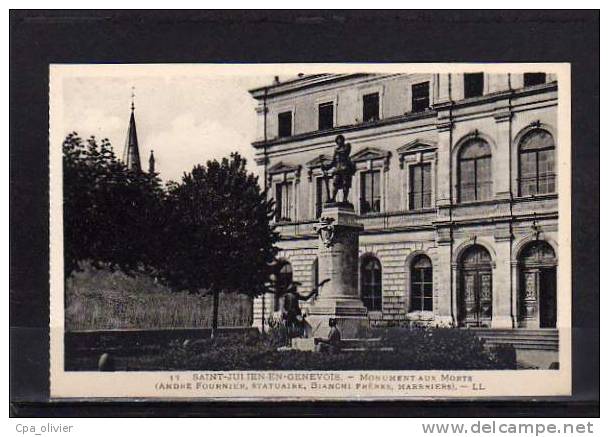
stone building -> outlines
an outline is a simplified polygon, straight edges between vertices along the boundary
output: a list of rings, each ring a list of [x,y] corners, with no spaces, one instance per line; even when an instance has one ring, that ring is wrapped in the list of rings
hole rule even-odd
[[[253,143],[259,165],[264,166],[270,195],[276,200],[276,226],[281,235],[279,256],[283,264],[279,279],[300,281],[302,291],[310,290],[317,281],[317,237],[313,229],[328,194],[320,163],[332,156],[335,136],[343,134],[352,147],[352,157],[357,169],[349,197],[364,229],[360,236],[359,291],[372,325],[396,326],[411,321],[472,327],[511,328],[556,328],[557,298],[556,292],[558,209],[556,168],[557,134],[557,81],[553,74],[534,72],[523,74],[324,74],[306,75],[249,91],[257,101],[258,137]],[[254,301],[254,323],[260,327],[264,310],[266,319],[282,305],[271,295]]]

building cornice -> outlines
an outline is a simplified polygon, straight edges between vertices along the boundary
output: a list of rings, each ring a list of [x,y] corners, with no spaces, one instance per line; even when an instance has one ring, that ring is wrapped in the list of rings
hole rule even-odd
[[[265,94],[267,98],[273,97],[284,94],[293,92],[311,87],[343,80],[372,75],[371,73],[358,73],[354,74],[321,74],[307,75],[293,79],[249,90],[249,92],[253,98],[260,100],[264,98]]]
[[[512,223],[527,222],[533,220],[554,220],[558,219],[558,211],[552,210],[541,213],[537,212],[529,212],[517,214],[504,214],[495,216],[475,217],[467,217],[445,221],[439,221],[432,219],[427,223],[418,223],[406,224],[384,227],[369,227],[362,233],[366,234],[399,232],[428,229],[442,231],[443,229],[473,225],[506,225]],[[293,234],[289,233],[281,235],[282,239],[300,239],[306,236],[311,236],[315,234],[308,226],[314,225],[318,220],[306,219],[297,221],[275,223],[276,230],[281,233],[281,227],[298,229],[302,227],[304,232],[297,231]],[[415,211],[398,211],[358,215],[358,220],[365,223],[367,219],[398,217],[405,217],[420,218],[435,214],[435,208],[428,209]]]
[[[421,111],[423,112],[410,113],[402,115],[369,122],[337,127],[331,129],[320,131],[314,131],[298,134],[288,137],[274,139],[266,141],[256,141],[251,144],[256,149],[277,145],[290,143],[328,136],[333,137],[339,134],[342,134],[397,124],[409,121],[430,118],[435,118],[436,114],[434,110]]]
[[[433,140],[417,138],[413,140],[402,146],[397,149],[397,153],[400,155],[436,150],[437,146],[437,142]]]
[[[430,109],[426,111],[408,113],[401,115],[368,122],[336,127],[327,130],[319,131],[312,131],[298,134],[288,137],[272,139],[267,141],[256,141],[251,144],[256,149],[278,145],[291,143],[328,136],[331,137],[340,134],[367,130],[427,118],[436,118],[439,111],[445,110],[450,107],[453,113],[453,119],[456,115],[454,111],[468,107],[491,103],[508,98],[512,99],[550,92],[557,90],[557,82],[550,83],[523,88],[516,90],[508,90],[462,100],[453,102],[445,102],[435,105]],[[452,124],[452,120],[446,120],[444,124],[450,127]],[[438,124],[438,129],[442,129],[444,125]]]
[[[300,171],[302,167],[301,165],[295,165],[285,164],[282,162],[278,162],[278,163],[274,165],[270,168],[267,170],[269,175],[296,172],[300,172]]]
[[[520,98],[543,93],[554,91],[558,90],[558,85],[556,81],[548,83],[516,89],[504,90],[480,96],[472,97],[455,101],[447,101],[435,104],[433,107],[438,111],[450,109],[454,110],[491,103],[507,99]]]

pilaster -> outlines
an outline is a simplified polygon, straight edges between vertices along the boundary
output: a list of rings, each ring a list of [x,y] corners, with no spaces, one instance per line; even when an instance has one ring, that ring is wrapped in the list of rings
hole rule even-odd
[[[496,147],[492,160],[493,164],[493,173],[495,196],[496,200],[508,200],[512,198],[511,181],[511,126],[512,114],[510,98],[508,98],[498,101],[495,106],[494,116],[496,129],[495,139]]]
[[[436,84],[434,92],[434,104],[440,104],[449,102],[452,100],[451,95],[451,73],[441,73],[435,75]]]
[[[495,224],[494,234],[496,258],[495,266],[493,270],[493,305],[492,328],[512,328],[514,325],[514,317],[512,303],[512,273],[510,264],[504,261],[511,259],[511,243],[512,237],[511,226],[509,222]]]
[[[452,233],[450,227],[446,226],[437,228],[436,242],[437,248],[437,262],[434,269],[434,276],[435,292],[437,297],[434,302],[434,306],[437,307],[434,312],[438,320],[445,322],[456,323],[456,309],[455,304],[456,300],[454,279],[455,273],[450,267],[452,263]]]
[[[443,221],[450,220],[450,210],[452,202],[451,186],[452,182],[451,167],[452,133],[453,129],[452,110],[452,104],[449,103],[437,106],[438,113],[436,127],[438,134],[437,163],[436,170],[437,189],[436,200],[436,205],[438,209],[438,220]]]

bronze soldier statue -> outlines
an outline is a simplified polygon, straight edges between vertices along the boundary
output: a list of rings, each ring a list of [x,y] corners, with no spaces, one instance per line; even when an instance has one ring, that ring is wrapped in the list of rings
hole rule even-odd
[[[291,338],[303,336],[304,323],[305,321],[300,306],[300,301],[307,301],[319,293],[319,288],[329,281],[329,279],[327,279],[316,285],[314,289],[307,295],[301,295],[297,289],[300,283],[296,282],[291,283],[283,294],[283,301],[282,316],[287,332],[287,338],[288,346],[291,341]]]
[[[346,143],[343,135],[338,135],[335,140],[336,145],[334,150],[333,159],[329,164],[321,166],[322,171],[326,172],[334,167],[333,178],[333,191],[330,202],[335,204],[338,191],[342,189],[343,193],[342,203],[348,203],[348,196],[352,182],[352,178],[355,173],[355,164],[350,160],[351,147],[350,143]]]

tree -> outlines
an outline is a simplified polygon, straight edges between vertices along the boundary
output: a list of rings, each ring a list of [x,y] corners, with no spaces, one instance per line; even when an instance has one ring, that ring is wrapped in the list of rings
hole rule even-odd
[[[94,136],[84,142],[75,132],[66,137],[63,144],[64,262],[66,277],[78,268],[78,262],[87,260],[98,266],[121,267],[125,272],[145,266],[153,266],[159,246],[158,236],[163,228],[162,203],[164,195],[158,175],[132,171],[116,158],[109,140],[103,139],[99,144]]]
[[[257,177],[245,171],[246,160],[237,153],[232,153],[229,159],[208,161],[206,166],[196,165],[190,173],[185,173],[181,182],[169,188],[165,205],[166,224],[163,235],[166,248],[162,253],[165,257],[156,264],[163,266],[163,276],[178,289],[186,289],[194,293],[211,293],[213,297],[212,337],[216,335],[218,324],[218,310],[220,293],[243,293],[253,297],[263,293],[271,271],[271,266],[277,251],[274,245],[279,235],[271,229],[269,221],[273,214],[273,204],[267,200],[266,194],[260,190]]]

